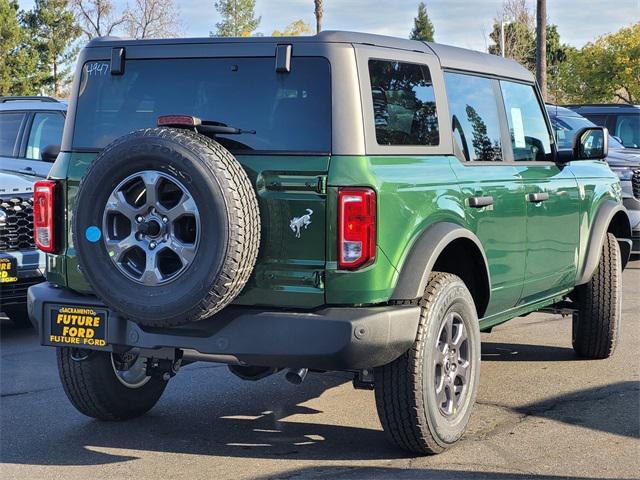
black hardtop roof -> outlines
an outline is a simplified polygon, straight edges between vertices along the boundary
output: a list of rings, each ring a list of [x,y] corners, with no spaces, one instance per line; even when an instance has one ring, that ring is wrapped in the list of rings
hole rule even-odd
[[[277,37],[213,37],[135,40],[116,37],[104,37],[93,39],[87,44],[86,48],[103,47],[111,47],[133,45],[179,45],[202,44],[273,43],[283,44],[310,43],[344,43],[434,54],[438,57],[443,68],[475,72],[533,82],[533,76],[528,70],[515,61],[498,56],[467,49],[434,43],[405,39],[396,37],[358,32],[338,31],[323,31],[313,36]]]

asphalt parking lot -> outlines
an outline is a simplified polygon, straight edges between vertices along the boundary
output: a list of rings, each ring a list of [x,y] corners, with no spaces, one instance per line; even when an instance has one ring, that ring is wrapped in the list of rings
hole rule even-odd
[[[243,382],[231,375],[223,365],[196,364],[185,367],[171,382],[162,400],[148,415],[127,423],[103,423],[82,416],[68,403],[58,379],[54,350],[39,346],[34,331],[17,329],[7,321],[1,321],[1,451],[0,475],[3,479],[28,478],[101,479],[105,478],[302,479],[405,479],[428,478],[494,479],[640,478],[640,261],[635,261],[624,277],[623,327],[618,348],[611,360],[587,361],[577,359],[570,346],[570,319],[542,313],[516,319],[483,336],[481,386],[470,428],[462,442],[440,456],[416,458],[399,452],[386,442],[375,412],[373,392],[353,389],[345,374],[311,374],[302,386],[292,386],[280,374],[254,383]]]

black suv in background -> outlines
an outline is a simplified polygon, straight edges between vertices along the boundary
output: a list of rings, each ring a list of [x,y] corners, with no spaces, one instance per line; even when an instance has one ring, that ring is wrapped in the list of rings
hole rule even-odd
[[[628,212],[632,228],[632,254],[636,255],[640,254],[640,148],[626,148],[615,138],[609,135],[609,150],[606,160],[612,171],[619,177],[622,188],[623,202]],[[555,133],[558,150],[571,150],[575,134],[582,128],[595,126],[593,122],[570,109],[554,105],[547,105],[546,107]]]
[[[623,145],[628,148],[640,148],[640,105],[618,104],[606,104],[604,105],[566,105],[566,107],[585,117],[597,125],[607,127],[611,135],[619,138]]]

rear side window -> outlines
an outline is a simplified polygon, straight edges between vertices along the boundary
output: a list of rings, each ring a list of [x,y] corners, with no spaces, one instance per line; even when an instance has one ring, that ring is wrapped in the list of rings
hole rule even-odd
[[[507,81],[500,81],[512,145],[514,161],[549,161],[553,160],[549,131],[546,123],[541,105],[535,93],[533,86]]]
[[[0,116],[0,156],[10,157],[14,157],[14,149],[23,119],[24,119],[24,113],[2,113]]]
[[[381,145],[410,145],[417,146],[426,145],[431,146],[439,144],[439,134],[434,90],[428,66],[384,60],[370,60],[368,64],[371,84],[376,136],[377,143]]]
[[[293,57],[290,73],[276,73],[273,57],[257,58],[148,59],[126,61],[124,76],[109,75],[109,62],[89,62],[84,65],[76,113],[72,147],[83,149],[100,149],[115,139],[134,130],[156,126],[157,116],[173,114],[185,114],[255,132],[236,135],[218,135],[216,139],[234,152],[329,152],[331,145],[331,113],[330,68],[327,59],[312,57]]]
[[[495,93],[491,79],[464,74],[445,72],[445,82],[451,117],[452,132],[458,151],[469,161],[502,161],[502,148],[499,116]]]
[[[50,145],[60,145],[64,126],[64,118],[61,114],[49,112],[37,112],[34,117],[27,145],[26,158],[40,160],[43,149]]]

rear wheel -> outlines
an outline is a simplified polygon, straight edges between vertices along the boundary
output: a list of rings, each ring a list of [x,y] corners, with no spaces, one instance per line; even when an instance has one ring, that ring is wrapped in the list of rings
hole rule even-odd
[[[478,388],[480,367],[480,337],[478,320],[472,297],[460,277],[447,273],[432,273],[420,304],[422,308],[416,339],[413,347],[395,361],[376,369],[375,376],[376,404],[383,428],[393,442],[402,449],[421,454],[432,454],[441,452],[459,439],[467,426]]]
[[[575,352],[579,355],[586,358],[599,359],[607,358],[613,354],[617,341],[621,316],[621,303],[622,271],[620,250],[616,237],[609,232],[605,239],[600,259],[597,268],[589,282],[576,288],[573,298],[577,300],[578,310],[573,314],[572,331],[572,342]]]
[[[139,355],[135,349],[123,354],[116,354],[108,352],[99,352],[65,347],[57,349],[58,370],[67,397],[78,411],[90,417],[108,421],[129,419],[142,415],[152,408],[160,398],[167,384],[164,380],[146,375],[146,358]]]

